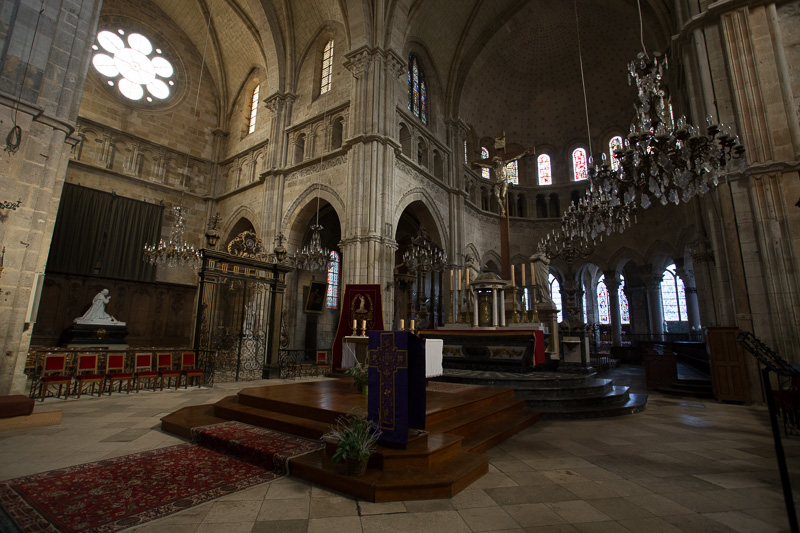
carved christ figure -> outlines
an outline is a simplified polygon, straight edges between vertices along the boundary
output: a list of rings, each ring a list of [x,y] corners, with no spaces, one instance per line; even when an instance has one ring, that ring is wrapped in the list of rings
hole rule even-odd
[[[473,167],[489,168],[492,172],[492,191],[497,200],[500,207],[500,215],[506,218],[506,199],[508,187],[507,166],[510,162],[517,160],[528,154],[528,150],[507,152],[505,148],[505,133],[495,139],[495,147],[496,153],[494,157],[478,160],[473,163]]]

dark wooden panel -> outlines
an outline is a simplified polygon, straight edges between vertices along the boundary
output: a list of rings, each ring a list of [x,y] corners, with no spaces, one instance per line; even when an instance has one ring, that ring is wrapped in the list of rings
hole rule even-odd
[[[713,388],[716,400],[723,401],[748,402],[750,399],[745,359],[745,355],[736,339],[738,328],[734,327],[707,327],[706,332],[706,342],[710,365]]]
[[[37,320],[32,334],[31,347],[58,346],[63,342],[63,334],[72,325],[72,321],[83,314],[89,307],[94,296],[104,288],[108,288],[112,298],[105,310],[120,321],[127,322],[128,332],[127,342],[132,347],[150,346],[183,347],[190,345],[192,328],[192,311],[194,306],[196,286],[147,282],[124,281],[106,278],[48,273],[45,278]]]

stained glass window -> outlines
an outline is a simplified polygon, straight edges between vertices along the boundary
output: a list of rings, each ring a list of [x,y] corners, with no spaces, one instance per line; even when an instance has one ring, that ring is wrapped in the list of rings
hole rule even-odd
[[[508,183],[516,185],[520,184],[519,183],[518,170],[518,161],[512,161],[506,165],[506,175]]]
[[[552,183],[551,164],[549,155],[545,154],[541,154],[537,159],[538,165],[538,181],[539,185],[551,185]]]
[[[560,285],[557,279],[552,275],[554,274],[549,274],[549,281],[550,295],[551,299],[558,310],[557,319],[559,323],[563,321],[562,312],[563,310],[562,303]]]
[[[320,94],[325,94],[331,89],[332,79],[333,56],[334,42],[332,38],[326,45],[323,52],[321,86]]]
[[[687,317],[685,293],[685,288],[683,282],[676,273],[675,265],[674,264],[667,267],[662,275],[661,288],[662,304],[664,320],[668,322],[681,321],[687,321]]]
[[[253,133],[255,130],[257,111],[258,110],[259,96],[260,85],[257,85],[254,90],[252,94],[251,103],[250,118],[249,122],[248,133]]]
[[[483,167],[481,173],[483,178],[488,180],[489,178],[490,180],[490,172],[489,168]],[[481,158],[485,160],[489,158],[489,152],[487,148],[483,147],[481,149]]]
[[[138,101],[144,98],[147,102],[152,103],[153,99],[162,100],[168,98],[175,83],[173,79],[174,69],[171,63],[164,57],[161,49],[153,46],[148,38],[138,33],[126,34],[125,30],[119,29],[115,32],[104,30],[97,33],[97,43],[91,47],[97,52],[92,59],[92,64],[99,73],[108,78],[107,82],[110,87],[116,85],[122,95],[131,100]]]
[[[609,297],[606,285],[604,281],[604,276],[601,277],[597,285],[597,299],[599,323],[604,324],[610,324],[609,301]]]
[[[624,277],[620,274],[620,282],[618,290],[619,305],[620,311],[620,318],[621,324],[630,324],[630,318],[628,301],[624,291],[625,284]]]
[[[623,141],[621,136],[615,136],[610,140],[609,145],[609,149],[610,165],[613,170],[617,170],[619,167],[619,162],[614,156],[615,150],[621,150],[623,146]]]
[[[409,69],[408,74],[409,94],[408,109],[411,111],[426,124],[428,123],[428,106],[426,86],[422,69],[419,66],[417,58],[413,54],[409,56]]]
[[[331,261],[328,270],[327,279],[328,285],[326,297],[326,308],[338,308],[338,289],[340,273],[340,262],[338,253],[334,251],[331,251],[330,256]]]
[[[579,181],[587,179],[587,167],[586,150],[582,148],[578,148],[574,150],[572,155],[574,176],[575,181]]]

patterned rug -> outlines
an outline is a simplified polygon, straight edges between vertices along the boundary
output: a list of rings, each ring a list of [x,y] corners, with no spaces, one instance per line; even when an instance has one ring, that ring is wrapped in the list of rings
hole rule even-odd
[[[481,385],[475,385],[456,383],[429,381],[426,390],[430,392],[453,393],[460,393],[484,387]]]
[[[0,482],[0,504],[23,532],[111,532],[141,524],[251,486],[276,479],[288,473],[288,459],[321,449],[322,443],[233,422],[200,428],[212,436],[216,447],[224,447],[221,442],[227,433],[234,443],[226,451],[242,450],[245,456],[240,458],[201,445],[183,444],[42,473]],[[253,458],[258,464],[246,461],[247,456]],[[275,468],[265,468],[270,463]]]

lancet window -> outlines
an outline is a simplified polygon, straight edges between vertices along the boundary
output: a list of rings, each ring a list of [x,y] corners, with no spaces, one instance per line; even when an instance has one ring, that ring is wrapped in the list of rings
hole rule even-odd
[[[558,311],[557,320],[560,323],[563,319],[562,311],[563,312],[560,284],[552,273],[549,276],[549,283],[550,297],[556,307]]]
[[[623,146],[623,141],[621,136],[614,136],[609,142],[609,155],[611,168],[614,170],[619,170],[619,162],[614,156],[615,150],[621,150]]]
[[[322,59],[322,68],[320,94],[324,94],[330,91],[332,82],[333,54],[334,44],[334,40],[330,39],[325,46]]]
[[[574,180],[579,181],[587,179],[587,163],[586,150],[582,148],[578,148],[573,151],[572,157],[573,161],[573,166]]]
[[[683,282],[677,274],[675,265],[674,264],[667,267],[662,275],[661,288],[662,304],[664,320],[668,322],[687,321],[687,316],[685,292],[685,288]]]
[[[481,171],[481,174],[483,178],[489,180],[490,178],[490,171],[487,167],[483,167]],[[481,147],[481,158],[485,160],[489,158],[489,152],[487,148],[485,147]]]
[[[546,154],[542,154],[537,158],[538,170],[538,183],[540,186],[552,184],[552,177],[550,156]]]
[[[621,324],[630,324],[630,317],[629,306],[627,298],[624,291],[625,285],[624,277],[620,274],[620,281],[618,289],[618,294],[620,314],[620,320]]]
[[[411,54],[409,58],[408,83],[409,85],[408,92],[408,109],[425,124],[428,124],[428,105],[426,85],[423,72],[415,55]]]
[[[256,120],[258,108],[259,98],[260,85],[256,85],[253,91],[251,99],[250,117],[249,119],[248,134],[252,134],[255,130]]]
[[[604,324],[610,324],[609,301],[609,297],[607,287],[604,280],[604,276],[601,277],[597,285],[597,297],[598,315],[599,323]]]
[[[338,289],[340,273],[340,262],[339,255],[336,251],[331,251],[330,256],[330,264],[327,275],[327,282],[328,284],[326,296],[326,307],[333,309],[338,308]]]
[[[515,185],[519,185],[518,165],[518,161],[510,161],[506,166],[506,177],[508,182]]]

